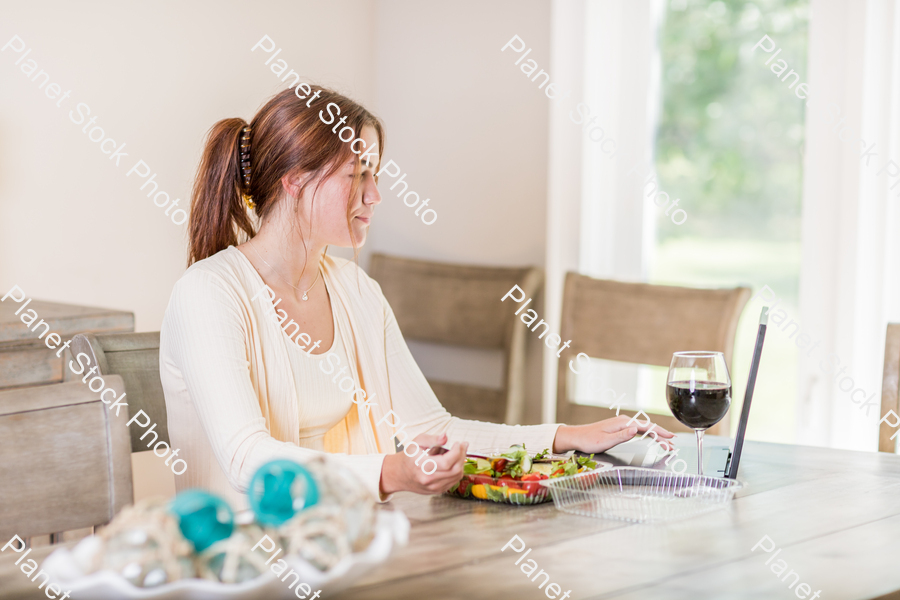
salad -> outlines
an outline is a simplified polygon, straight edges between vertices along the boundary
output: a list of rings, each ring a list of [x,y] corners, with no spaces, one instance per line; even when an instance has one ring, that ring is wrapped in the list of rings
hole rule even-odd
[[[519,504],[535,504],[549,500],[548,489],[539,484],[541,480],[571,475],[596,468],[598,464],[593,458],[593,454],[588,457],[568,456],[563,457],[551,455],[548,448],[536,454],[528,452],[524,445],[512,445],[508,450],[488,453],[488,457],[472,456],[468,457],[464,466],[462,479],[448,494],[465,498],[474,498],[497,502]]]

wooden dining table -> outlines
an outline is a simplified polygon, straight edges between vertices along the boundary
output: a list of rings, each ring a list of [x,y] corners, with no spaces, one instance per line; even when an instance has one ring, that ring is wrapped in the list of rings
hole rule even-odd
[[[573,515],[557,511],[552,503],[530,506],[513,506],[452,498],[397,494],[388,505],[403,511],[412,523],[409,545],[398,550],[387,563],[344,592],[329,596],[335,600],[416,599],[495,599],[538,600],[549,597],[537,585],[520,568],[531,558],[573,599],[662,600],[798,599],[797,586],[807,583],[820,600],[900,598],[900,456],[760,442],[746,442],[739,477],[745,484],[728,508],[689,519],[660,524],[643,524]],[[771,570],[780,558],[793,570],[801,576],[792,589]],[[524,553],[502,548],[516,535],[532,550],[519,565],[514,564]],[[777,547],[770,554],[753,548],[766,535]],[[707,435],[706,444],[726,444],[728,440]],[[781,552],[767,567],[766,562],[780,548]],[[692,438],[685,436],[679,443],[690,443]]]
[[[442,496],[423,496],[398,492],[383,508],[404,511],[411,524],[409,544],[396,549],[388,561],[372,570],[348,589],[322,593],[323,600],[446,599],[538,600],[555,594],[554,582],[568,599],[676,600],[789,599],[803,596],[825,600],[900,599],[900,456],[883,453],[851,451],[747,441],[738,478],[746,484],[727,508],[687,519],[657,524],[633,523],[558,512],[552,503],[529,506],[504,505]],[[0,554],[0,599],[45,597],[13,564],[15,557]],[[535,583],[520,568],[532,560],[549,575],[549,583],[543,575]],[[780,577],[770,569],[781,561],[788,565]],[[50,550],[43,546],[32,553],[40,561]],[[781,581],[792,569],[799,577]],[[707,436],[707,445],[717,442],[715,436]],[[503,550],[518,535],[526,550],[517,541]],[[528,557],[516,564],[529,548]]]

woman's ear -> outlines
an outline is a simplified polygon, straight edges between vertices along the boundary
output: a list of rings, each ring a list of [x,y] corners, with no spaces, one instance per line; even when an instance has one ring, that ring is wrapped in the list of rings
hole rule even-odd
[[[303,176],[287,174],[280,179],[284,190],[291,198],[298,198],[301,188],[305,178]]]

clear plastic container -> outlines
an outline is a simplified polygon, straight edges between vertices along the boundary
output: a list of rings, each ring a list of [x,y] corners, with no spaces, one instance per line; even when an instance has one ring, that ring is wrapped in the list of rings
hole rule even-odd
[[[633,467],[618,467],[608,470],[587,472],[541,481],[541,485],[550,490],[557,509],[572,514],[636,522],[660,522],[688,518],[728,506],[736,491],[745,485],[737,480]]]

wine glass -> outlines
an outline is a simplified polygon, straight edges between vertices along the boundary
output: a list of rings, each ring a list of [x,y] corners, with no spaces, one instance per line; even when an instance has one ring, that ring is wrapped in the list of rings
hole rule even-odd
[[[698,453],[698,473],[703,475],[702,441],[705,430],[719,422],[728,411],[731,401],[731,380],[722,352],[700,351],[674,353],[668,373],[666,394],[669,407],[676,419],[696,432]]]

